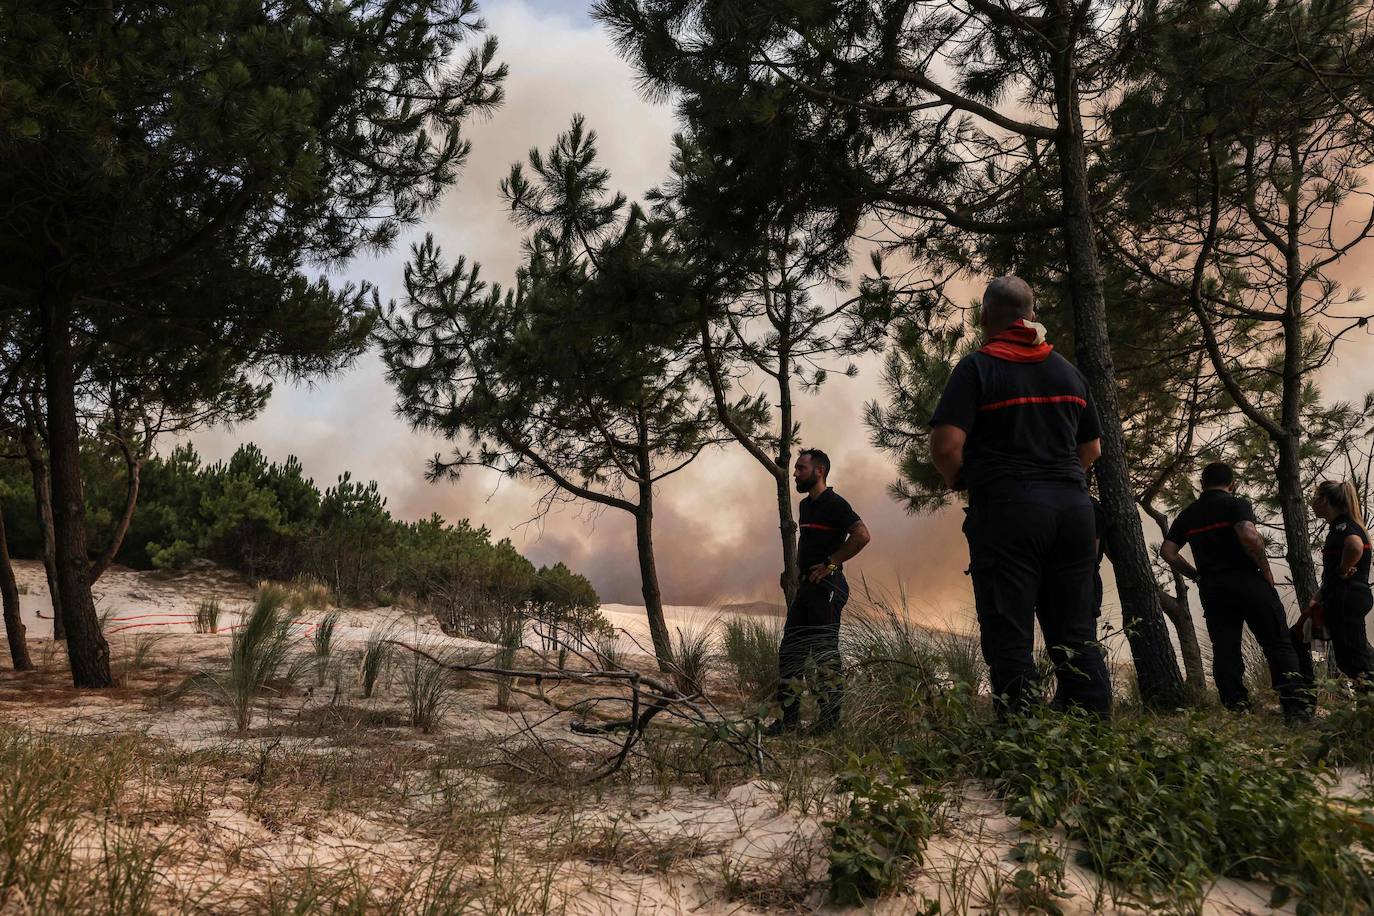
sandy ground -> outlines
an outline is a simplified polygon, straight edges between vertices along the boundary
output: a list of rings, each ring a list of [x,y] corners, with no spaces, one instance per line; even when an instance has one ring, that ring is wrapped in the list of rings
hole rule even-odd
[[[67,687],[60,649],[51,642],[46,585],[38,563],[17,563],[29,636],[42,671],[28,675],[0,672],[0,714],[6,724],[47,733],[93,737],[135,736],[146,759],[206,769],[194,803],[179,802],[150,828],[174,843],[162,880],[195,905],[167,903],[168,911],[255,912],[275,882],[338,870],[379,889],[422,874],[457,841],[464,885],[481,896],[476,912],[657,913],[731,914],[832,911],[824,905],[826,817],[833,814],[833,798],[803,772],[712,786],[663,783],[606,783],[594,790],[549,794],[580,756],[605,754],[608,739],[570,734],[566,718],[547,718],[545,706],[520,693],[509,708],[495,708],[491,683],[477,681],[458,691],[434,734],[422,734],[406,724],[404,692],[394,683],[371,700],[361,699],[353,667],[263,706],[247,736],[233,736],[223,709],[198,699],[169,702],[167,692],[193,672],[223,664],[228,634],[194,634],[190,621],[199,600],[219,598],[229,627],[252,598],[245,582],[213,569],[171,579],[114,568],[97,587],[120,688],[80,693]],[[1007,855],[1026,836],[996,800],[974,787],[947,805],[942,828],[907,893],[875,903],[873,913],[917,913],[936,899],[945,913],[1006,911],[1003,892],[1018,867]],[[492,647],[443,636],[433,619],[377,608],[344,610],[337,638],[343,659],[381,625],[394,625],[402,639],[437,649],[482,653]],[[1269,913],[1267,888],[1224,879],[1209,893],[1203,913]],[[1064,913],[1117,912],[1110,895],[1094,875],[1070,864]],[[641,609],[611,605],[604,612],[632,641],[648,645]],[[709,608],[673,608],[669,627],[702,625],[717,615]],[[143,792],[182,799],[187,790],[171,778]],[[319,614],[298,621],[302,650]],[[465,830],[483,839],[462,845]]]

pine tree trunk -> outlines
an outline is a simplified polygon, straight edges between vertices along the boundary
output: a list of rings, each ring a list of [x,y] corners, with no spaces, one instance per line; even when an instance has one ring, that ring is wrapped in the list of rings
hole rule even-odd
[[[1302,234],[1301,189],[1305,176],[1304,163],[1297,138],[1291,138],[1288,146],[1290,173],[1286,197],[1285,254],[1286,295],[1283,328],[1284,342],[1281,401],[1279,423],[1284,435],[1275,442],[1278,453],[1276,488],[1285,532],[1286,557],[1300,608],[1305,608],[1318,594],[1318,581],[1312,549],[1299,450],[1303,433],[1302,408],[1303,368],[1307,359],[1302,318],[1304,273],[1306,268],[1302,261]]]
[[[641,483],[640,488],[640,499],[638,508],[635,513],[637,550],[643,597],[653,647],[660,671],[669,672],[673,671],[673,653],[671,640],[666,621],[657,573],[652,532],[653,506],[652,483]]]
[[[800,572],[798,566],[798,549],[797,538],[798,526],[793,514],[791,499],[791,490],[785,476],[777,481],[777,494],[783,565],[782,583],[786,605],[790,607],[799,590]]]
[[[3,617],[8,645],[14,671],[25,671],[33,668],[26,641],[26,629],[22,621],[19,592],[8,550],[3,512],[0,512],[0,597],[3,601]]]
[[[1284,528],[1287,560],[1299,607],[1304,608],[1315,598],[1318,590],[1318,582],[1307,522],[1308,509],[1305,501],[1297,439],[1290,434],[1276,442],[1278,448],[1277,491]]]
[[[1102,272],[1097,251],[1086,166],[1086,154],[1073,61],[1072,6],[1059,0],[1057,8],[1055,87],[1059,131],[1056,140],[1063,190],[1065,248],[1079,364],[1086,377],[1102,428],[1102,455],[1097,464],[1100,500],[1111,522],[1111,548],[1125,627],[1143,700],[1152,707],[1175,707],[1184,701],[1183,679],[1163,615],[1130,480],[1107,325]]]
[[[57,583],[74,686],[81,688],[112,687],[108,644],[101,630],[90,589],[83,489],[79,461],[79,429],[75,401],[75,380],[71,342],[71,298],[46,288],[39,301],[43,324],[43,347],[48,439]]]
[[[1306,608],[1318,593],[1318,580],[1312,549],[1299,450],[1302,431],[1301,398],[1303,379],[1300,368],[1304,357],[1301,324],[1294,318],[1284,321],[1284,360],[1279,424],[1285,434],[1275,441],[1278,457],[1276,472],[1276,489],[1285,535],[1286,557],[1299,608]],[[1289,290],[1289,315],[1296,315],[1301,295],[1300,290]],[[1300,271],[1302,266],[1298,262],[1292,269]]]
[[[779,523],[783,560],[783,588],[786,607],[790,608],[799,591],[800,573],[798,566],[798,526],[792,508],[793,489],[790,474],[792,463],[793,402],[790,382],[792,367],[790,360],[790,347],[785,343],[780,347],[777,380],[779,388],[779,448],[774,476],[777,489]],[[784,313],[790,323],[791,308]]]
[[[33,423],[27,423],[23,430],[22,438],[26,456],[30,469],[38,527],[42,537],[43,561],[53,615],[53,639],[62,643],[66,637],[57,582],[57,573],[51,495],[45,453]]]
[[[1187,580],[1175,570],[1172,575],[1174,591],[1172,595],[1161,587],[1158,592],[1162,611],[1173,625],[1183,660],[1187,686],[1196,698],[1202,696],[1206,690],[1205,672],[1195,626],[1189,605]],[[1157,509],[1148,501],[1141,501],[1140,506],[1157,525],[1161,539],[1167,535],[1169,524],[1168,517]]]

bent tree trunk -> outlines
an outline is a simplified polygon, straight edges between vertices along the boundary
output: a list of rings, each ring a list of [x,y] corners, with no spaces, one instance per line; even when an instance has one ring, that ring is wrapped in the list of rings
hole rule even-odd
[[[1171,595],[1161,589],[1159,595],[1162,610],[1173,625],[1183,660],[1187,687],[1199,695],[1206,689],[1204,668],[1195,626],[1188,603],[1186,586],[1176,583],[1176,593]]]
[[[142,462],[128,447],[124,446],[127,474],[126,502],[118,523],[107,547],[98,559],[90,566],[89,581],[92,586],[112,564],[121,547],[134,515],[139,494]]]
[[[775,372],[769,371],[779,388],[778,449],[777,456],[769,455],[752,432],[742,427],[733,416],[727,397],[719,350],[713,345],[709,321],[701,323],[702,355],[712,391],[717,417],[735,439],[770,475],[776,488],[783,567],[780,579],[786,607],[790,607],[799,590],[800,576],[797,557],[797,524],[793,515],[789,474],[792,458],[793,411],[791,384],[790,338],[784,328],[790,327],[791,311],[790,307],[783,310],[784,327],[779,327],[778,362]]]
[[[1112,523],[1110,538],[1125,629],[1133,658],[1142,699],[1152,707],[1176,707],[1184,701],[1183,681],[1162,612],[1130,481],[1106,317],[1105,300],[1087,177],[1085,145],[1077,95],[1070,3],[1058,3],[1056,45],[1055,88],[1059,130],[1056,140],[1063,192],[1065,250],[1079,363],[1096,406],[1102,430],[1102,453],[1097,469],[1101,502]]]
[[[42,537],[43,560],[53,615],[53,637],[55,641],[64,641],[66,637],[57,582],[52,506],[45,453],[33,422],[27,422],[21,434],[26,456],[30,468],[38,527]]]
[[[661,592],[657,575],[652,532],[653,507],[652,502],[652,483],[640,483],[640,500],[635,513],[637,551],[645,609],[654,651],[660,671],[667,672],[673,671],[673,653],[671,640],[666,623]]]
[[[3,600],[3,617],[8,645],[14,670],[19,671],[31,670],[33,666],[28,650],[25,630],[20,611],[20,598],[8,548],[3,516],[0,511],[0,596]]]
[[[1176,571],[1172,575],[1174,590],[1172,595],[1161,587],[1158,594],[1162,610],[1173,626],[1183,660],[1187,686],[1197,698],[1206,692],[1205,676],[1200,647],[1189,605],[1187,580]],[[1169,517],[1146,501],[1141,501],[1140,506],[1154,521],[1162,538],[1168,535]]]
[[[43,353],[45,376],[57,587],[66,633],[66,641],[74,686],[82,688],[102,688],[112,686],[108,643],[102,633],[90,589],[83,490],[79,462],[79,430],[75,402],[75,382],[70,327],[71,299],[47,288],[39,302],[43,323]]]

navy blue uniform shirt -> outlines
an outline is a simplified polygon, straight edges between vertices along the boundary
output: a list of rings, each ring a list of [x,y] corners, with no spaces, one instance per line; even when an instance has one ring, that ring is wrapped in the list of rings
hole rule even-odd
[[[1191,543],[1195,566],[1201,576],[1240,571],[1258,571],[1255,563],[1244,550],[1234,528],[1237,523],[1245,521],[1254,523],[1256,519],[1250,502],[1220,489],[1204,490],[1196,501],[1178,514],[1165,537],[1181,547]]]
[[[1052,353],[1042,362],[1021,363],[1006,360],[977,351],[963,358],[954,369],[929,424],[957,426],[967,434],[961,480],[971,492],[1000,481],[1086,481],[1078,456],[1077,446],[1101,437],[1100,426],[1082,373],[1059,354]]]
[[[798,561],[802,577],[817,563],[824,563],[845,541],[849,532],[860,522],[860,518],[845,499],[837,494],[833,488],[828,488],[816,497],[807,496],[800,502]]]
[[[1336,590],[1348,588],[1370,592],[1371,547],[1368,532],[1356,524],[1349,515],[1332,520],[1322,550],[1323,569],[1321,590],[1324,597],[1330,597]],[[1340,577],[1345,539],[1351,535],[1359,536],[1365,545],[1364,552],[1356,564],[1355,573],[1349,578]]]

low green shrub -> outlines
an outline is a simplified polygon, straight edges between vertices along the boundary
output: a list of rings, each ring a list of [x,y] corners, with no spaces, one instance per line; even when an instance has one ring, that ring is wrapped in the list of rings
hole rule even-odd
[[[360,658],[360,680],[364,698],[372,698],[379,681],[386,672],[392,655],[390,640],[394,638],[395,624],[386,624],[374,628],[369,634]]]
[[[1065,887],[1066,862],[1058,850],[1050,848],[1040,837],[1017,844],[1009,855],[1018,865],[1005,892],[1007,898],[1019,911],[1060,916],[1063,912],[1061,901],[1073,896]]]
[[[1366,819],[1374,815],[1330,802],[1324,790],[1333,779],[1327,770],[1303,765],[1286,745],[1260,747],[1236,733],[1237,726],[1219,727],[1215,718],[1196,717],[1172,721],[1150,717],[1107,724],[1085,716],[1039,714],[991,729],[966,749],[965,763],[975,775],[990,779],[1007,799],[1009,813],[1042,827],[1062,826],[1082,846],[1081,861],[1120,887],[1148,902],[1155,896],[1199,901],[1219,875],[1267,881],[1276,886],[1276,899],[1296,898],[1299,913],[1362,912],[1374,907],[1374,878],[1358,848],[1371,842]]]
[[[440,649],[437,662],[416,654],[402,666],[408,713],[408,720],[411,726],[425,733],[433,733],[442,724],[443,716],[452,703],[455,687],[451,672],[443,663],[447,659]]]
[[[846,809],[840,817],[826,824],[830,830],[829,853],[830,897],[841,905],[860,905],[865,899],[877,897],[900,886],[909,872],[923,863],[926,847],[935,827],[935,815],[942,798],[932,791],[919,789],[908,775],[900,758],[856,757],[851,753],[847,767],[837,776],[836,791],[849,796]]]
[[[701,694],[705,688],[707,676],[712,666],[715,652],[715,637],[719,624],[719,618],[712,618],[705,621],[689,621],[686,626],[676,627],[671,670],[675,684],[680,691],[688,696]]]
[[[292,661],[292,647],[296,640],[292,618],[283,612],[288,597],[281,588],[265,586],[259,590],[254,606],[231,638],[227,672],[204,671],[190,678],[177,692],[199,691],[230,708],[237,733],[244,734],[251,724],[256,703],[263,695],[295,681],[300,675],[299,667]]]
[[[317,678],[317,684],[323,685],[330,667],[335,645],[334,637],[340,618],[340,613],[336,610],[327,613],[317,624],[311,636],[313,663]]]
[[[1359,767],[1374,779],[1374,692],[1367,691],[1358,695],[1353,703],[1344,703],[1336,707],[1322,721],[1317,733],[1317,743],[1312,756],[1316,759],[1329,761],[1334,764]]]

